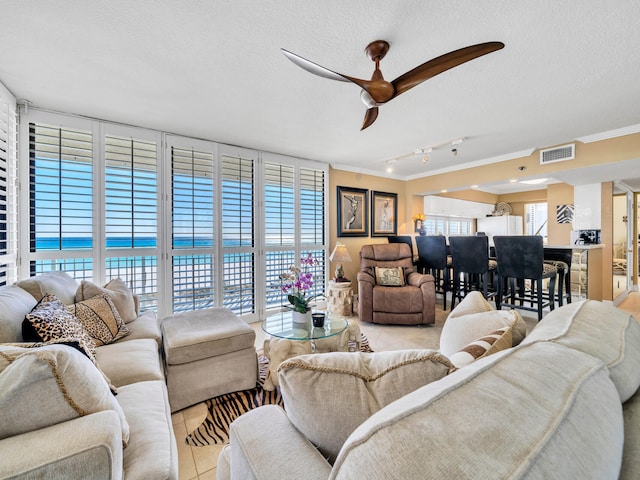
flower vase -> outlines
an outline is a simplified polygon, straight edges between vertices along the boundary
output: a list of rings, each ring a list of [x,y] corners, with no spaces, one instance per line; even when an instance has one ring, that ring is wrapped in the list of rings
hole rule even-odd
[[[301,324],[310,325],[312,319],[311,315],[311,311],[308,311],[304,313],[300,313],[300,312],[294,310],[293,312],[292,310],[292,320],[294,324]]]

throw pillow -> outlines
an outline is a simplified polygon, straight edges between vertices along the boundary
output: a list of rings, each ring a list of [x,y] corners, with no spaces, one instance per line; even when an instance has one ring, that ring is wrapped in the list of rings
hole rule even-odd
[[[485,357],[502,350],[512,347],[512,335],[513,325],[509,325],[501,328],[472,342],[456,353],[449,358],[452,363],[458,368],[465,366],[481,358]]]
[[[73,304],[67,307],[70,312],[81,322],[87,332],[93,339],[96,346],[99,346],[111,343],[130,334],[130,331],[124,322],[110,298],[108,294],[101,294],[87,300]]]
[[[302,432],[333,463],[342,445],[357,426],[385,406],[422,386],[446,376],[454,367],[448,359],[433,350],[399,350],[386,352],[364,353],[335,352],[323,354],[301,355],[285,361],[280,365],[278,377],[281,391],[288,417],[296,428]]]
[[[490,311],[494,311],[495,309],[484,297],[480,291],[473,291],[468,293],[456,307],[449,313],[448,319],[458,317],[469,314]]]
[[[405,285],[404,271],[402,267],[375,267],[375,276],[377,284],[383,286],[394,286],[401,287]]]
[[[95,364],[95,344],[80,322],[54,294],[46,294],[25,318],[22,326],[24,340],[28,342],[46,342],[53,341],[73,346],[82,352]]]
[[[520,343],[526,334],[526,325],[520,314],[517,310],[493,310],[477,313],[472,313],[458,317],[448,317],[443,327],[440,339],[440,352],[445,356],[450,357],[473,341],[503,327],[508,326],[513,324],[512,341],[514,346]]]
[[[0,439],[35,430],[103,410],[113,410],[119,415],[123,441],[127,443],[129,436],[129,427],[123,411],[115,397],[110,393],[107,383],[97,368],[83,355],[75,349],[60,345],[52,345],[34,349],[0,346],[0,403],[3,415],[0,424]]]
[[[47,293],[52,293],[63,303],[68,305],[73,303],[78,285],[77,281],[68,274],[60,271],[55,271],[37,275],[18,282],[15,284],[28,292],[38,301]]]
[[[107,294],[111,299],[121,318],[127,323],[134,321],[137,317],[135,303],[133,294],[122,279],[118,278],[107,283],[104,287],[100,287],[89,281],[83,280],[75,293],[75,301],[80,302],[94,297],[101,294]]]

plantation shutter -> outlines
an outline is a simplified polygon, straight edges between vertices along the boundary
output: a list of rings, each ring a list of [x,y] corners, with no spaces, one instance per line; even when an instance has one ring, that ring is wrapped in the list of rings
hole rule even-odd
[[[30,122],[29,126],[30,248],[30,275],[56,270],[66,271],[77,279],[91,279],[93,272],[92,250],[93,246],[93,165],[92,134],[88,131]]]
[[[281,245],[293,246],[295,241],[295,202],[294,198],[295,176],[294,167],[289,165],[265,163],[265,244],[268,246]]]
[[[324,293],[326,281],[325,226],[326,220],[325,215],[326,209],[325,200],[325,174],[324,170],[301,168],[299,177],[300,191],[299,211],[300,219],[300,243],[303,249],[303,257],[310,252],[317,263],[308,270],[313,274],[313,284],[310,295],[319,295]]]
[[[171,192],[172,204],[171,214],[172,226],[172,282],[173,312],[186,311],[214,306],[214,257],[213,253],[214,239],[214,157],[212,153],[171,146],[172,186]]]
[[[17,280],[17,195],[16,186],[17,164],[17,126],[15,101],[0,84],[0,285],[11,284]]]
[[[152,247],[156,245],[157,227],[156,197],[157,187],[156,160],[156,145],[153,143],[111,136],[105,136],[105,164],[106,168],[105,203],[105,231],[107,248],[123,248]]]
[[[265,285],[266,309],[274,309],[284,304],[286,300],[281,290],[282,283],[280,279],[281,274],[296,262],[295,247],[296,210],[295,191],[295,169],[293,165],[276,162],[265,162],[264,166],[265,184],[264,196],[265,212]]]
[[[157,146],[153,142],[107,135],[104,137],[105,147],[105,245],[107,252],[105,264],[107,281],[116,278],[122,278],[138,296],[141,308],[155,308],[158,300],[157,213]]]
[[[239,156],[223,155],[221,161],[221,174],[222,190],[221,194],[222,220],[222,248],[223,252],[222,267],[222,275],[224,284],[223,297],[223,306],[231,309],[237,314],[249,314],[255,312],[255,290],[254,211],[254,159]]]

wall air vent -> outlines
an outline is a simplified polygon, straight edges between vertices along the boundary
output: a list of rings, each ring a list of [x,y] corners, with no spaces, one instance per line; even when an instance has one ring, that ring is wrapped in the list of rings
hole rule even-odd
[[[575,158],[575,144],[569,144],[561,146],[548,149],[540,150],[540,164],[545,164],[562,161],[571,160]]]

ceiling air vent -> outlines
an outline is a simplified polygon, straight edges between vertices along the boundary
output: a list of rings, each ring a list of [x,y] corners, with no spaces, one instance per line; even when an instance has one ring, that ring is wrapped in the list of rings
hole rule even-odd
[[[569,144],[562,146],[546,149],[540,151],[540,164],[544,164],[562,161],[570,160],[575,158],[575,144]]]

